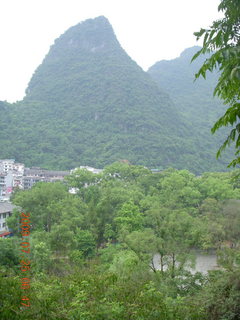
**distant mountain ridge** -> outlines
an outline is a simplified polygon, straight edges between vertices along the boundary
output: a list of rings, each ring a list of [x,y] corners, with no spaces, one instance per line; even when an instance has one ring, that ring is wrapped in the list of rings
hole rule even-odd
[[[108,164],[121,159],[127,159],[134,164],[141,164],[150,167],[167,167],[186,168],[196,172],[224,168],[223,164],[214,160],[213,152],[211,163],[207,161],[209,154],[208,150],[198,150],[197,137],[192,135],[192,125],[188,118],[181,108],[171,100],[172,93],[158,83],[151,72],[146,73],[128,56],[119,43],[109,22],[104,16],[93,19],[89,19],[69,29],[56,40],[41,64],[35,72],[28,86],[25,97],[22,101],[12,105],[3,104],[4,110],[4,116],[0,124],[0,158],[13,157],[29,166],[34,165],[50,168],[67,169],[80,165],[88,165],[100,168]]]
[[[217,72],[207,74],[207,79],[200,78],[195,81],[194,75],[199,69],[206,58],[207,57],[200,57],[191,64],[191,60],[193,56],[200,48],[199,46],[194,46],[183,51],[179,57],[171,60],[163,60],[156,63],[151,67],[149,68],[148,72],[154,80],[158,83],[159,87],[166,91],[174,100],[178,105],[180,102],[180,112],[191,111],[197,112],[198,108],[194,107],[191,100],[191,96],[194,100],[195,93],[201,100],[200,109],[205,109],[212,113],[216,121],[216,113],[220,114],[224,108],[217,98],[213,99],[213,91],[217,81]],[[208,103],[211,106],[208,108]]]
[[[167,92],[186,121],[190,123],[199,148],[199,152],[202,157],[208,157],[209,162],[215,162],[215,165],[221,170],[221,163],[226,167],[232,156],[233,152],[229,151],[223,155],[222,160],[217,164],[215,161],[215,155],[217,150],[226,137],[226,130],[222,129],[213,135],[211,133],[211,129],[213,125],[222,114],[224,114],[226,108],[218,98],[213,96],[213,92],[217,82],[218,76],[217,71],[212,73],[208,73],[206,79],[201,78],[195,79],[195,75],[207,57],[208,56],[200,56],[198,59],[191,63],[192,56],[201,48],[198,46],[194,46],[183,51],[179,57],[171,60],[163,60],[156,63],[147,71],[156,82],[160,88]]]

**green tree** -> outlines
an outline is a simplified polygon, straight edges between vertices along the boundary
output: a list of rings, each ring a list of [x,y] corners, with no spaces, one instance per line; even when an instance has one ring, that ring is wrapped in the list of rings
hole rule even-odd
[[[142,229],[143,225],[143,215],[139,210],[138,206],[134,205],[135,204],[131,201],[124,203],[122,207],[117,213],[117,215],[115,219],[114,219],[120,232],[122,228],[131,232],[137,230]]]
[[[103,172],[105,179],[114,178],[116,178],[124,180],[134,180],[140,177],[146,176],[152,173],[151,172],[151,171],[143,166],[131,165],[127,163],[120,162],[116,162],[106,167],[105,167]]]
[[[239,0],[222,0],[218,7],[218,11],[224,12],[224,17],[213,22],[211,26],[207,29],[202,29],[198,32],[194,33],[198,40],[203,37],[203,47],[193,56],[192,60],[195,60],[200,54],[212,53],[205,61],[198,72],[195,76],[197,78],[200,76],[206,77],[206,72],[209,71],[211,72],[215,69],[219,69],[220,73],[217,84],[214,91],[214,95],[218,96],[223,100],[225,104],[229,106],[225,114],[217,120],[212,129],[212,134],[221,127],[231,125],[233,127],[227,137],[227,138],[218,151],[217,156],[218,158],[222,151],[234,141],[235,141],[236,155],[237,156],[228,166],[235,166],[240,163],[240,159],[239,155],[240,151],[240,125],[239,121],[240,113],[240,32],[240,7]]]
[[[240,281],[239,283],[240,275],[240,270],[239,269],[229,272],[219,271],[211,273],[209,280],[207,284],[199,294],[199,305],[196,307],[203,310],[205,314],[202,319],[223,320],[235,320],[239,319],[240,311]]]
[[[85,168],[81,169],[77,169],[72,172],[72,174],[66,177],[66,181],[68,182],[71,187],[77,188],[80,195],[84,196],[84,188],[85,188],[98,182],[101,176],[93,173]]]
[[[59,203],[59,201],[70,196],[68,192],[66,187],[60,182],[50,183],[40,182],[33,186],[30,190],[18,192],[14,198],[13,197],[13,202],[21,207],[24,212],[30,213],[31,226],[31,230],[44,230],[50,232],[53,224],[59,221],[60,215],[59,210],[53,210],[53,207]],[[16,226],[19,220],[19,213],[15,212],[12,219],[10,219],[9,227]]]
[[[81,251],[84,258],[88,258],[94,256],[96,247],[96,242],[94,237],[92,233],[88,230],[79,230],[81,229],[77,230],[75,237],[76,243],[76,249],[80,250]]]
[[[51,252],[47,243],[43,241],[40,241],[36,242],[32,242],[31,245],[32,257],[33,267],[35,271],[44,271],[51,268],[51,261],[50,256],[51,258]]]
[[[198,181],[198,188],[199,190],[202,194],[203,198],[214,198],[218,200],[235,199],[239,199],[240,195],[239,189],[234,189],[232,183],[231,178],[229,173],[206,173],[202,175],[202,176]]]
[[[200,210],[200,220],[203,227],[203,232],[204,236],[202,236],[202,246],[204,249],[211,248],[216,247],[214,248],[219,248],[221,244],[225,239],[225,228],[223,222],[222,206],[222,202],[216,200],[212,198],[206,198],[202,203]]]
[[[223,209],[223,218],[224,216],[223,223],[223,227],[225,230],[226,237],[225,240],[230,241],[232,247],[236,247],[239,245],[240,241],[240,200],[230,200],[224,204]]]
[[[130,249],[135,253],[139,260],[145,267],[149,269],[150,267],[155,271],[155,267],[153,261],[154,254],[156,253],[156,238],[154,234],[153,230],[145,228],[145,230],[141,231],[134,231],[126,236],[124,240],[124,241],[128,247]]]
[[[18,266],[19,264],[19,254],[20,248],[19,250],[20,245],[15,237],[14,238],[6,239],[0,238],[0,267],[1,265],[5,266],[10,267]]]
[[[58,225],[54,225],[50,234],[50,245],[51,249],[55,251],[58,254],[66,254],[70,249],[75,248],[76,244],[74,237],[74,233],[68,229],[69,228],[65,225],[62,224]]]

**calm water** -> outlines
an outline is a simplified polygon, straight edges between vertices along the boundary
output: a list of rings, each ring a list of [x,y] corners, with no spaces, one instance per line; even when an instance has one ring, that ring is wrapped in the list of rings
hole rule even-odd
[[[204,274],[205,274],[210,270],[214,270],[218,268],[217,262],[217,258],[216,254],[209,254],[211,253],[206,254],[195,252],[196,259],[195,268],[186,267],[186,269],[190,270],[193,273],[200,272]],[[153,259],[154,265],[157,268],[155,269],[160,269],[159,259],[159,255],[157,254],[156,254]]]
[[[191,269],[190,269],[193,273],[197,272],[201,272],[204,274],[205,274],[210,270],[214,270],[218,268],[217,261],[217,256],[214,254],[205,254],[197,253],[196,256],[196,263],[195,268]]]

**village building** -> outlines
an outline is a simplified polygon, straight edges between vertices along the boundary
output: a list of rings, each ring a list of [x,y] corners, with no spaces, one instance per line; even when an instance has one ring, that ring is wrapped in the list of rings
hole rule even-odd
[[[11,216],[14,208],[16,208],[18,207],[14,205],[9,202],[0,202],[0,236],[6,235],[11,233],[9,229],[8,228],[7,224],[6,219]]]

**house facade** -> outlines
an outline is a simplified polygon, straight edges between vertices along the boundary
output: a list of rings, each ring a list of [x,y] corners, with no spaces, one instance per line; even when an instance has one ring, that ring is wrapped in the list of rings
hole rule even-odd
[[[30,189],[35,183],[40,182],[52,182],[61,181],[65,178],[64,177],[70,174],[70,171],[62,171],[50,170],[42,169],[38,167],[34,167],[30,168],[25,168],[24,172],[23,181],[23,188],[26,189]]]
[[[0,202],[0,234],[5,232],[9,231],[7,224],[6,219],[12,215],[12,212],[14,208],[16,208],[18,207],[14,205],[9,202]]]

